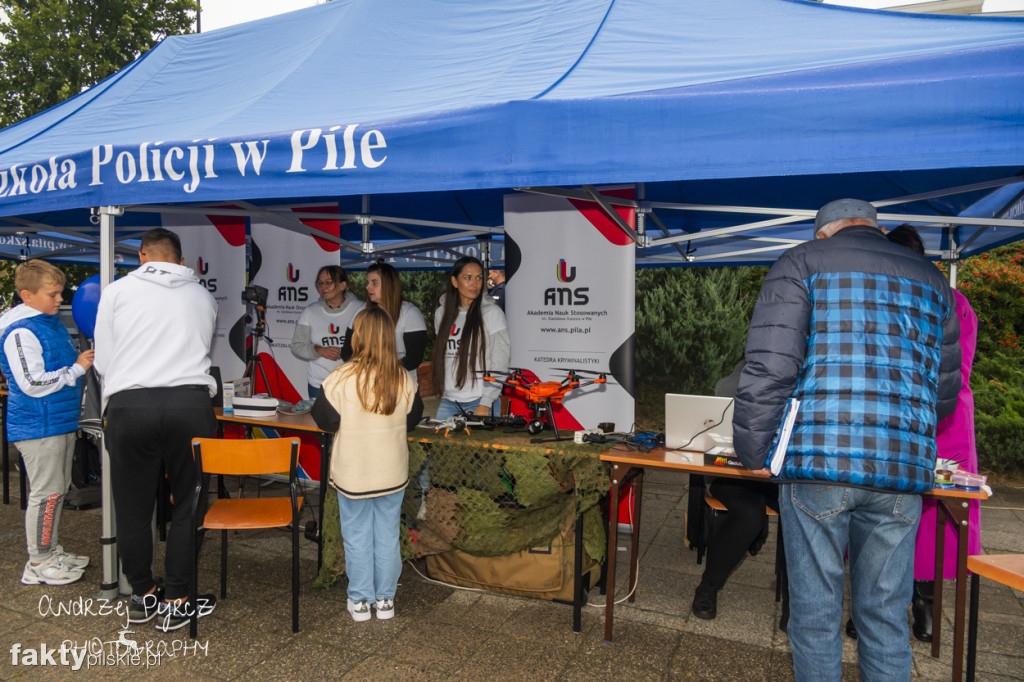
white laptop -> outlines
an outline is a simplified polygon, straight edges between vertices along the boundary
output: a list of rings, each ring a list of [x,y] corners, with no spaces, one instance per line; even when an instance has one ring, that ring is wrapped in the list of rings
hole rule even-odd
[[[665,448],[702,452],[708,454],[733,454],[732,439],[733,399],[728,397],[719,397],[698,395],[666,394],[665,401]]]

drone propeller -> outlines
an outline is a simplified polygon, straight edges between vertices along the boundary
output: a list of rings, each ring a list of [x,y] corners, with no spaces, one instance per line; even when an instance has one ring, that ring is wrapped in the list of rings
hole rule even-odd
[[[567,372],[567,373],[571,372],[577,374],[588,374],[597,376],[604,375],[608,374],[608,372],[580,369],[570,368],[551,368],[552,371]]]
[[[493,375],[512,376],[522,371],[521,369],[515,368],[510,368],[507,370],[489,370],[485,369],[481,370],[474,370],[472,373],[476,375]]]

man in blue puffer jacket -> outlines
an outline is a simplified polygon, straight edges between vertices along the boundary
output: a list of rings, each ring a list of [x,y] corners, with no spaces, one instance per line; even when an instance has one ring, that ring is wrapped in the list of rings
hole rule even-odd
[[[888,242],[878,225],[874,206],[861,200],[843,199],[826,204],[816,215],[815,238],[784,253],[766,275],[752,318],[734,412],[734,447],[745,466],[763,470],[787,399],[802,401],[780,475],[779,500],[790,586],[791,612],[788,629],[797,680],[841,680],[844,554],[849,551],[852,614],[858,633],[859,662],[862,680],[907,680],[912,672],[907,611],[911,598],[914,543],[921,506],[920,494],[933,488],[936,423],[953,411],[960,382],[959,327],[951,291],[941,272],[922,256]]]
[[[93,350],[77,353],[70,336],[58,317],[66,278],[59,269],[41,260],[29,260],[15,269],[15,287],[24,302],[0,317],[0,343],[3,347],[0,362],[4,375],[9,378],[9,397],[6,427],[9,441],[16,446],[23,459],[30,489],[25,516],[28,559],[20,582],[30,585],[41,584],[60,585],[78,581],[89,561],[88,557],[65,552],[59,543],[59,527],[63,500],[70,486],[72,460],[78,427],[80,395],[80,379],[92,364]]]

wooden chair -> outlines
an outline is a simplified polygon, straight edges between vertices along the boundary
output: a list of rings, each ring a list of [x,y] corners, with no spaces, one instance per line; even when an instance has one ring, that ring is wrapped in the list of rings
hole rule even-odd
[[[721,513],[728,513],[726,506],[711,494],[705,486],[704,491],[704,503],[705,507],[702,511],[702,519],[700,519],[697,542],[697,563],[701,564],[708,545],[712,539],[713,518]],[[781,522],[777,526],[777,538],[775,563],[776,589],[775,601],[779,602],[785,594],[787,576],[786,571],[784,547]],[[766,507],[767,516],[778,516],[778,512],[770,507]]]
[[[966,679],[971,682],[975,679],[979,586],[979,577],[985,577],[1019,591],[1024,591],[1024,554],[1004,554],[1002,555],[981,555],[969,556],[967,560],[967,569],[972,573],[971,580],[966,671]]]
[[[218,498],[210,506],[203,519],[202,527],[207,530],[221,530],[221,597],[226,597],[227,547],[228,530],[250,530],[291,526],[292,541],[292,632],[299,632],[298,598],[299,592],[299,514],[303,500],[298,491],[297,472],[299,440],[294,438],[228,440],[197,438],[192,443],[198,474],[195,498],[193,502],[193,519],[197,516],[198,506],[206,491],[203,481],[206,475],[253,475],[289,472],[290,495],[286,497],[271,497],[228,499]],[[196,558],[194,554],[191,604],[197,603]],[[196,609],[193,609],[189,635],[196,637]],[[199,524],[194,522],[192,525],[194,532]]]

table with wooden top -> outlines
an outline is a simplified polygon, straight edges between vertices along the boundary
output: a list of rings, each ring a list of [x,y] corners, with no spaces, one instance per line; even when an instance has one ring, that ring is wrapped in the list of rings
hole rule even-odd
[[[287,415],[276,411],[272,416],[256,417],[244,417],[236,415],[230,410],[226,411],[221,408],[215,408],[216,418],[223,424],[233,424],[245,426],[248,432],[253,427],[312,434],[317,437],[320,448],[320,471],[318,533],[317,538],[318,549],[317,570],[319,571],[323,561],[323,550],[322,533],[324,518],[324,505],[327,487],[322,479],[326,477],[329,465],[331,443],[334,433],[319,429],[310,413]]]
[[[772,480],[766,475],[741,467],[706,464],[704,453],[656,448],[644,451],[617,446],[601,454],[601,459],[611,465],[610,517],[608,539],[607,589],[604,638],[608,643],[612,641],[615,596],[614,591],[615,579],[619,499],[621,488],[630,482],[634,484],[634,507],[631,546],[631,558],[637,557],[641,512],[643,471],[649,468],[701,475],[765,481]],[[958,547],[954,623],[953,680],[961,680],[963,664],[967,584],[967,553],[969,533],[968,514],[969,500],[988,499],[987,492],[936,488],[922,496],[936,499],[942,514],[936,514],[936,560],[932,655],[938,658],[940,640],[942,593],[940,581],[943,575],[942,564],[944,555],[945,525],[952,523],[957,531]],[[631,560],[629,586],[636,582],[636,562]],[[635,598],[630,594],[628,601],[633,604]]]

